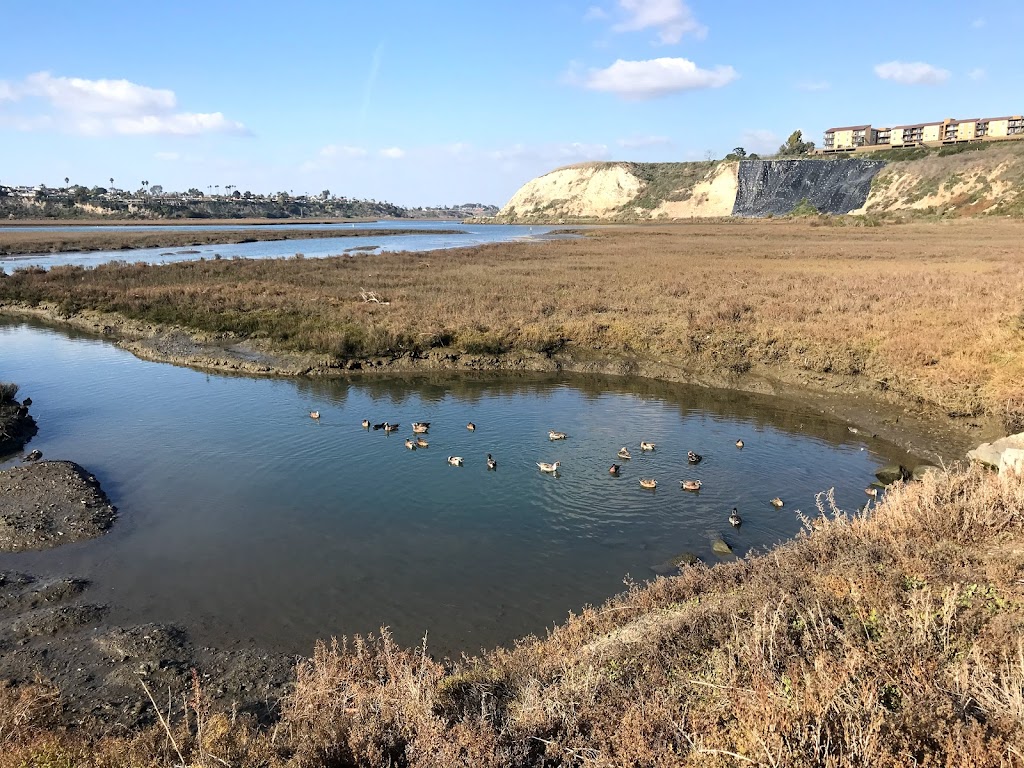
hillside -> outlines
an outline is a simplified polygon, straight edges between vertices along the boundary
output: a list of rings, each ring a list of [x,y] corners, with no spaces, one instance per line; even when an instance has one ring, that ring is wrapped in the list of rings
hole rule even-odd
[[[677,163],[590,163],[557,169],[525,184],[498,213],[498,222],[634,221],[724,217],[729,216],[759,217],[789,214],[806,200],[817,211],[830,214],[920,212],[946,215],[1009,214],[1024,214],[1024,142],[948,146],[937,149],[894,150],[843,157]]]

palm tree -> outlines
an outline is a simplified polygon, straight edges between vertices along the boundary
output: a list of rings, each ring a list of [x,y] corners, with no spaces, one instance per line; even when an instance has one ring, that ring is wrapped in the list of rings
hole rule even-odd
[[[69,178],[67,175],[64,179],[66,187],[69,185]]]

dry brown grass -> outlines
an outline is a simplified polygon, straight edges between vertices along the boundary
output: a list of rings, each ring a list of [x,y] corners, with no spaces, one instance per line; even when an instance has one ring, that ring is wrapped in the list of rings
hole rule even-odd
[[[1019,420],[1024,384],[1024,224],[1006,219],[864,227],[827,227],[797,222],[742,222],[603,229],[584,239],[538,244],[506,244],[446,252],[306,260],[194,262],[162,266],[110,265],[91,270],[55,268],[48,273],[22,273],[0,280],[0,302],[56,302],[69,315],[83,308],[114,311],[136,319],[268,340],[279,347],[344,357],[419,354],[434,348],[488,355],[524,350],[587,359],[661,360],[697,374],[794,374],[806,384],[825,386],[840,380],[907,403],[926,403],[952,415],[994,414]],[[363,287],[391,301],[387,307],[363,302],[359,296]]]
[[[922,482],[894,487],[871,513],[846,516],[825,495],[801,537],[765,555],[717,565],[688,567],[681,576],[636,586],[602,606],[586,609],[542,639],[525,639],[514,648],[441,664],[419,649],[400,649],[388,636],[319,645],[313,657],[300,665],[280,723],[269,733],[209,711],[197,686],[172,718],[175,750],[161,731],[95,740],[26,725],[23,737],[7,742],[0,766],[111,766],[176,765],[178,751],[187,764],[254,766],[621,766],[1024,766],[1024,484],[975,468],[931,475]]]

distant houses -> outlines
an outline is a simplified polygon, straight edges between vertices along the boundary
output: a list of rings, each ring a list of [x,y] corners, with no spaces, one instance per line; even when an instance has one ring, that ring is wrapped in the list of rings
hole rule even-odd
[[[1024,139],[1024,115],[998,117],[963,119],[948,118],[941,121],[896,126],[889,128],[874,128],[870,124],[831,128],[825,131],[822,152],[826,154],[861,151],[873,151],[894,147],[939,146],[970,142]]]

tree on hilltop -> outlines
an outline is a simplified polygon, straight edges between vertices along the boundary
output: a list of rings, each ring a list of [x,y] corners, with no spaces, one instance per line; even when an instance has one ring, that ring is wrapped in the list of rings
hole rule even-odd
[[[785,143],[781,145],[778,151],[778,155],[782,156],[805,155],[812,153],[816,147],[814,141],[802,141],[802,130],[795,130],[789,137]]]

